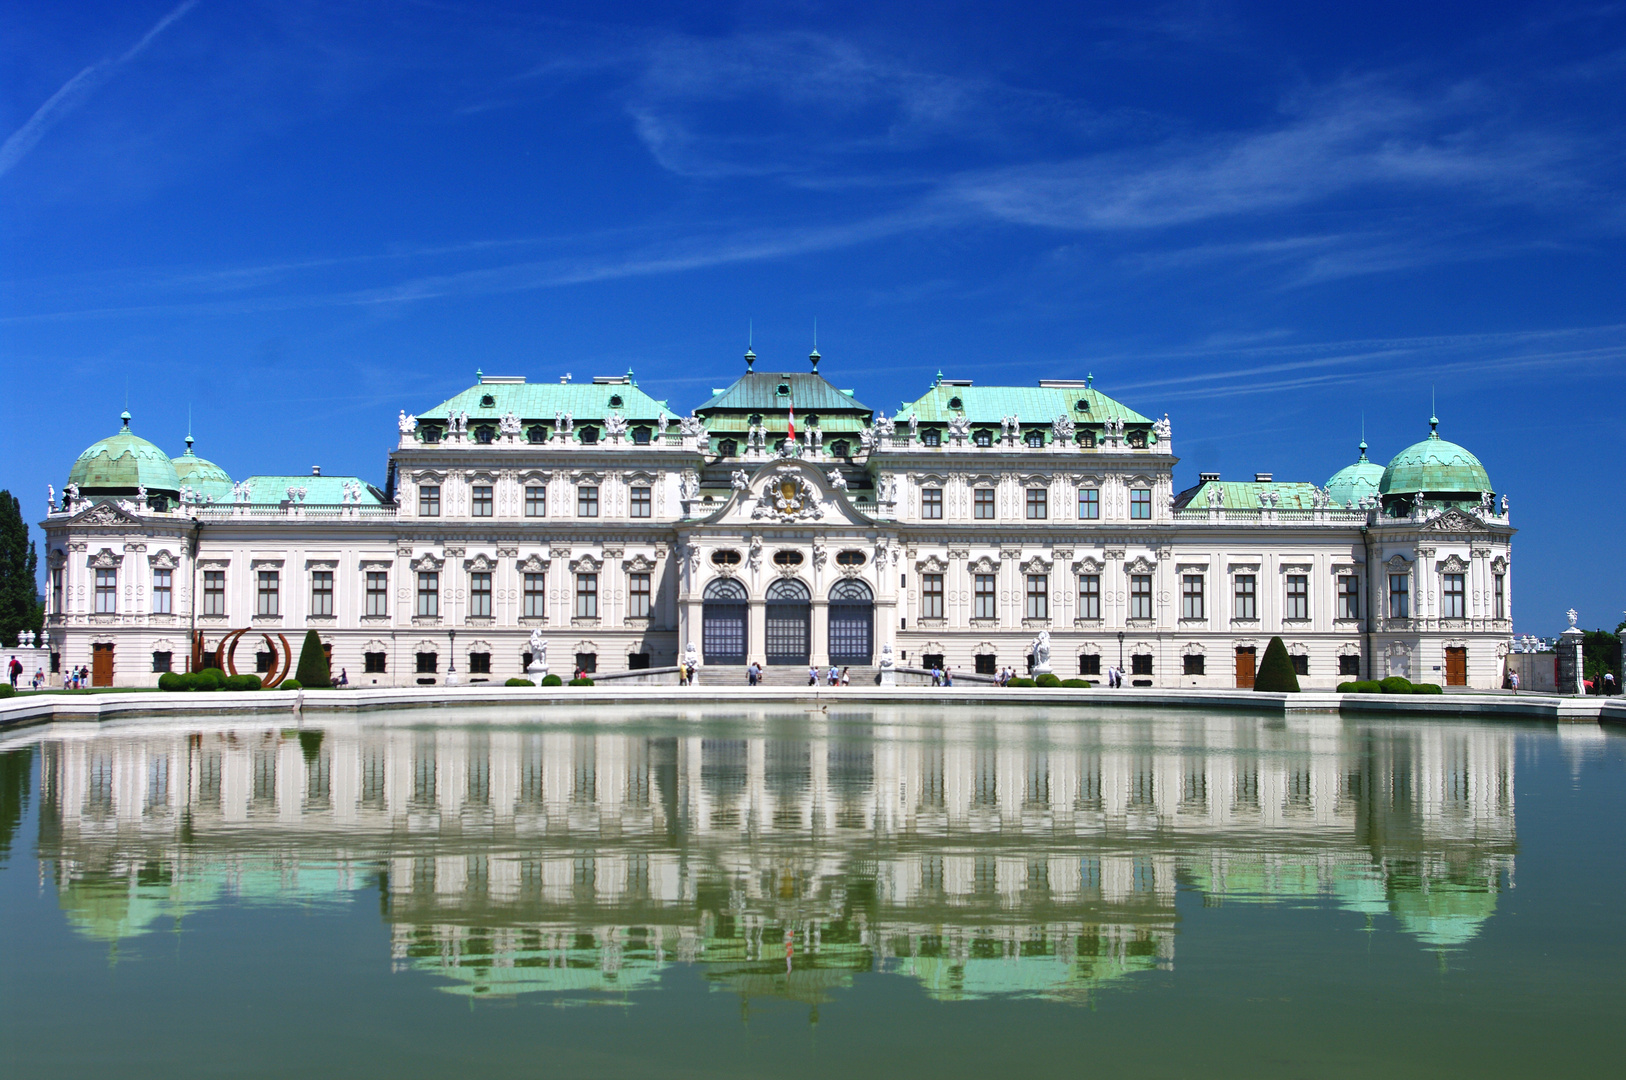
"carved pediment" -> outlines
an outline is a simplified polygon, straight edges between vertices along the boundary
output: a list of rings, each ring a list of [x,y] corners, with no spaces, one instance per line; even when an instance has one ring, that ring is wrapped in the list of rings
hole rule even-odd
[[[1475,515],[1457,508],[1451,508],[1429,519],[1423,526],[1424,531],[1440,533],[1457,533],[1484,532],[1484,522]]]
[[[88,559],[88,565],[95,568],[104,569],[111,569],[119,566],[123,557],[122,553],[115,553],[109,548],[103,548]]]
[[[1410,567],[1410,562],[1403,556],[1397,553],[1393,556],[1384,564],[1390,572],[1396,573],[1400,573],[1408,571]]]
[[[1047,573],[1052,569],[1053,563],[1036,555],[1021,564],[1020,568],[1024,574],[1042,574]]]
[[[110,503],[99,503],[72,519],[74,525],[141,525],[140,518],[122,510]]]
[[[1000,560],[984,555],[973,561],[969,564],[968,569],[972,574],[990,574],[997,573],[1000,566]]]
[[[569,563],[570,570],[577,573],[595,573],[601,570],[604,564],[590,552]]]
[[[1075,574],[1099,574],[1104,565],[1092,557],[1088,556],[1073,563],[1072,567]]]
[[[1469,564],[1457,555],[1453,554],[1436,563],[1437,570],[1442,573],[1459,574],[1466,573],[1469,568]]]
[[[521,573],[545,573],[551,561],[538,554],[533,554],[518,563],[517,570]]]
[[[1154,573],[1157,564],[1143,555],[1139,555],[1124,568],[1127,573],[1142,575]]]
[[[155,569],[174,569],[177,565],[177,559],[168,549],[161,549],[149,556],[149,564]]]
[[[642,554],[637,554],[632,558],[624,561],[624,567],[627,571],[643,573],[651,572],[657,567],[655,561]]]
[[[1500,555],[1491,560],[1491,565],[1493,572],[1500,574],[1505,573],[1508,564],[1508,560]]]
[[[942,574],[947,570],[948,564],[936,555],[931,555],[927,559],[919,561],[915,564],[918,572]]]
[[[465,569],[472,572],[492,572],[497,566],[497,562],[483,553],[478,553],[473,558],[465,559],[464,564]]]
[[[439,571],[444,565],[445,560],[437,557],[432,553],[426,553],[409,564],[413,570],[423,572]]]

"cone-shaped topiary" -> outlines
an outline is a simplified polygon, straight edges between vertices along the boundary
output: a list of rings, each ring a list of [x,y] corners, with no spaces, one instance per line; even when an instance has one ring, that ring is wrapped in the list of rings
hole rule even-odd
[[[1267,647],[1255,679],[1254,690],[1269,692],[1299,692],[1300,688],[1292,662],[1280,637],[1273,637]]]
[[[308,630],[303,644],[295,677],[303,688],[324,688],[329,686],[331,678],[328,660],[316,630]]]

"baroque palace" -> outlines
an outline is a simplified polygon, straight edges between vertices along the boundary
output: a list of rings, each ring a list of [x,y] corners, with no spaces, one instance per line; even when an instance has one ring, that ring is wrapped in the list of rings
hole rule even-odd
[[[494,375],[414,417],[403,412],[383,483],[325,474],[232,476],[191,450],[173,457],[124,426],[82,453],[47,517],[47,636],[55,667],[87,665],[97,685],[154,685],[160,673],[204,661],[275,672],[281,643],[314,628],[352,684],[384,686],[496,681],[523,674],[535,658],[562,675],[580,667],[600,675],[701,661],[707,682],[744,682],[744,664],[905,668],[947,665],[963,676],[1026,666],[1042,633],[1056,674],[1094,679],[1116,665],[1138,686],[1248,687],[1268,639],[1281,635],[1307,688],[1396,674],[1443,685],[1498,687],[1511,638],[1510,522],[1479,460],[1433,430],[1382,466],[1361,456],[1321,486],[1256,474],[1241,482],[1205,472],[1196,486],[1176,493],[1171,421],[1146,417],[1079,380],[1042,380],[1034,387],[985,386],[939,376],[923,396],[886,416],[825,379],[815,350],[808,372],[757,372],[751,351],[743,375],[683,416],[645,394],[630,375],[541,384]]]

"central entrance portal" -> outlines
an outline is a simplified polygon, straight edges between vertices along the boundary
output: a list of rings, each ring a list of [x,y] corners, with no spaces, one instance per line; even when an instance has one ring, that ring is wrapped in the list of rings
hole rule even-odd
[[[713,580],[705,589],[702,600],[702,651],[706,665],[743,665],[746,661],[748,638],[748,594],[743,585],[734,579]]]
[[[874,613],[873,594],[865,582],[855,579],[846,579],[836,583],[830,590],[828,607],[829,655],[831,665],[850,666],[867,666],[872,662]]]
[[[807,665],[810,660],[811,593],[805,584],[794,579],[779,579],[768,587],[765,598],[765,644],[766,662],[770,665]]]

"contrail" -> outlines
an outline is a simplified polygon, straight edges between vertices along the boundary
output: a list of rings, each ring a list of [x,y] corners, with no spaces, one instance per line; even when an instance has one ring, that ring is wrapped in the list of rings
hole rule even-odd
[[[29,152],[55,123],[76,108],[120,69],[135,58],[165,29],[195,6],[198,0],[185,0],[160,20],[133,46],[115,60],[102,62],[82,69],[41,105],[29,119],[0,145],[0,176],[4,175]]]

